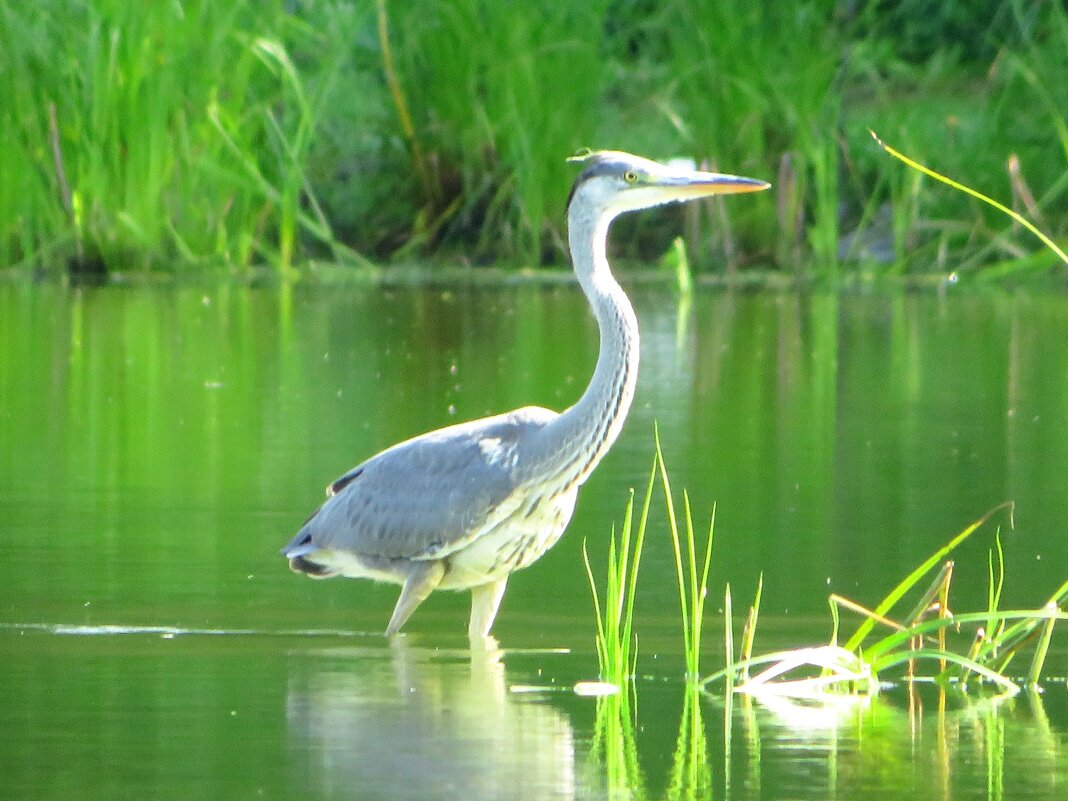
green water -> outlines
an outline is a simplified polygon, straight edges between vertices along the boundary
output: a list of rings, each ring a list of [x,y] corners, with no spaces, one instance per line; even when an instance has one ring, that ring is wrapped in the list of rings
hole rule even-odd
[[[572,286],[378,288],[342,286],[250,287],[233,284],[80,288],[14,282],[0,289],[0,799],[135,798],[842,798],[1063,799],[1068,791],[1068,690],[1054,677],[1042,695],[1000,699],[895,689],[871,701],[816,706],[707,697],[686,704],[672,560],[661,514],[655,509],[639,589],[639,674],[634,728],[616,701],[575,696],[572,686],[596,677],[591,603],[580,556],[583,537],[601,566],[611,525],[621,519],[628,488],[646,482],[656,419],[676,489],[687,488],[700,519],[717,503],[717,541],[705,665],[721,665],[719,600],[728,579],[741,609],[764,574],[760,651],[827,640],[829,591],[872,605],[921,559],[995,504],[1015,500],[1015,529],[1000,515],[1007,564],[1004,606],[1037,606],[1068,577],[1068,298],[990,292],[827,294],[698,292],[688,303],[657,287],[631,287],[642,328],[642,368],[635,405],[621,440],[584,489],[568,534],[542,561],[513,578],[494,629],[501,651],[470,655],[466,641],[467,596],[433,595],[392,645],[381,637],[397,588],[344,580],[316,582],[289,573],[277,551],[320,500],[326,483],[379,448],[429,428],[532,403],[559,409],[577,398],[592,368],[598,338],[581,296]],[[958,553],[953,595],[958,612],[983,607],[993,525]],[[1059,633],[1046,668],[1057,677],[1068,673],[1068,649]]]

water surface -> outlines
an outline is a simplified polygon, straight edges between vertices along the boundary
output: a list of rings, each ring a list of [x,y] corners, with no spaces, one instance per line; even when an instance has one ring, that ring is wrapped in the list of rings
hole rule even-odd
[[[598,338],[579,291],[568,285],[405,287],[192,285],[77,288],[21,283],[0,286],[0,798],[13,799],[160,797],[481,798],[715,797],[720,798],[1063,798],[1068,783],[1066,686],[1054,680],[1042,696],[991,699],[898,690],[873,701],[827,706],[685,700],[671,551],[656,507],[639,590],[640,677],[633,728],[619,701],[576,697],[569,688],[597,676],[592,610],[580,553],[584,538],[598,566],[631,487],[645,486],[656,419],[676,489],[687,488],[699,519],[718,504],[706,666],[721,664],[719,600],[728,579],[740,608],[764,575],[762,650],[819,642],[829,635],[826,594],[836,591],[871,605],[929,553],[989,508],[1015,500],[1015,529],[1004,514],[958,553],[953,595],[959,612],[986,604],[987,550],[1000,523],[1006,554],[1005,606],[1038,606],[1067,576],[1068,471],[1068,301],[1060,296],[967,291],[868,294],[699,292],[686,302],[659,287],[631,287],[642,329],[642,369],[634,408],[619,443],[584,488],[569,533],[540,563],[514,576],[494,630],[501,650],[472,654],[466,649],[466,595],[436,594],[413,616],[407,637],[391,644],[381,638],[397,589],[350,581],[313,582],[289,573],[276,551],[316,506],[326,483],[380,448],[427,429],[532,403],[561,409],[578,397],[592,369]],[[1067,649],[1055,638],[1050,670],[1068,673]]]

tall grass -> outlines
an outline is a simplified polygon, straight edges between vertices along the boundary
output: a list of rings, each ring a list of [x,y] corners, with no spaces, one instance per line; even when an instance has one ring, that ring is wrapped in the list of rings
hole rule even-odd
[[[820,271],[833,271],[837,262],[839,146],[834,133],[839,124],[842,96],[839,78],[845,35],[835,20],[834,4],[757,4],[736,0],[677,0],[666,5],[660,22],[668,56],[663,102],[679,121],[684,147],[698,159],[713,159],[717,168],[765,176],[776,182],[779,207],[766,198],[752,210],[730,210],[739,220],[731,228],[744,231],[750,251],[777,241],[787,246],[776,255],[791,262],[808,252]],[[706,235],[723,248],[723,224]]]
[[[715,515],[714,507],[712,512],[702,558],[698,560],[698,549],[688,493],[683,493],[683,534],[681,534],[667,469],[661,449],[658,430],[654,430],[655,452],[654,465],[661,480],[676,570],[676,578],[679,594],[680,614],[687,679],[692,682],[700,678],[700,660],[707,582],[711,562]]]
[[[634,594],[640,562],[644,525],[640,525],[637,540],[632,551],[632,531],[634,498],[632,490],[626,509],[622,529],[618,537],[614,529],[610,540],[603,602],[599,597],[597,583],[584,541],[583,546],[583,559],[593,598],[595,617],[597,624],[596,646],[601,679],[619,687],[634,675],[637,643],[633,633],[633,616]]]
[[[233,269],[266,262],[282,269],[318,257],[353,260],[356,251],[384,261],[426,257],[530,266],[565,263],[564,198],[575,171],[563,159],[580,146],[619,147],[658,157],[687,156],[716,168],[772,179],[776,193],[739,206],[711,203],[686,210],[687,253],[695,271],[736,271],[754,263],[832,280],[857,262],[893,274],[1027,260],[1035,246],[976,203],[937,192],[882,160],[865,133],[873,127],[923,162],[944,154],[941,168],[975,186],[1002,181],[1013,205],[1060,242],[1068,219],[1068,94],[1068,14],[1061,4],[1014,0],[964,26],[950,14],[920,20],[898,13],[890,26],[883,5],[745,3],[738,0],[691,0],[513,4],[497,0],[355,3],[327,0],[154,3],[143,7],[111,0],[44,1],[0,6],[0,264],[129,267],[195,262]],[[613,245],[648,262],[668,251],[679,227],[677,217],[650,215],[618,225]]]
[[[654,458],[636,529],[633,525],[634,511],[634,494],[632,489],[626,508],[621,532],[618,539],[614,530],[610,540],[603,602],[584,544],[583,555],[594,603],[597,626],[596,642],[601,678],[620,686],[634,675],[637,655],[636,636],[633,630],[635,593],[654,486],[659,481],[663,494],[679,592],[681,630],[687,680],[695,683],[700,675],[700,656],[707,583],[711,561],[714,524],[714,509],[702,554],[700,559],[688,496],[684,491],[682,526],[677,517],[668,473],[660,444],[658,428],[654,426]]]
[[[412,116],[411,155],[424,154],[429,172],[420,182],[419,213],[411,233],[413,245],[462,243],[466,257],[480,261],[506,254],[530,266],[564,258],[563,202],[574,171],[563,159],[579,147],[594,144],[605,76],[601,51],[607,8],[606,0],[577,4],[539,0],[519,6],[482,0],[417,2],[407,1],[389,4],[389,28],[397,33],[394,46],[397,77]]]
[[[312,91],[289,53],[294,47],[308,52],[324,45],[316,31],[286,11],[283,2],[215,4],[206,1],[141,5],[105,0],[46,2],[4,4],[0,11],[0,134],[5,179],[0,186],[0,263],[47,263],[68,258],[76,266],[138,267],[160,262],[209,260],[240,268],[257,259],[285,266],[293,262],[298,228],[329,242],[329,225],[303,209],[307,201],[301,164],[314,134],[334,56],[322,59],[319,85]]]
[[[892,156],[918,172],[933,178],[990,206],[1011,219],[1031,233],[1049,250],[1059,258],[1064,264],[1068,266],[1068,255],[1047,235],[1023,215],[999,202],[972,188],[945,176],[930,168],[911,159],[883,142],[872,132],[873,137],[882,149]],[[1037,208],[1031,203],[1033,213],[1038,214]]]

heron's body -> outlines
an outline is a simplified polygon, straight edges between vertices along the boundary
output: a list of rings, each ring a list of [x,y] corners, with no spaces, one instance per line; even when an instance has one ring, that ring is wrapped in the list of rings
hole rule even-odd
[[[633,398],[638,368],[638,327],[631,305],[610,271],[604,250],[610,220],[626,210],[715,193],[767,188],[763,182],[706,173],[677,171],[625,153],[593,153],[575,185],[568,210],[569,238],[575,271],[602,333],[598,361],[591,382],[578,402],[561,414],[535,406],[436,430],[395,445],[354,468],[330,485],[327,500],[282,551],[295,570],[320,578],[338,575],[395,582],[404,585],[386,633],[394,634],[433,589],[472,589],[471,637],[487,635],[510,573],[531,564],[559,539],[571,517],[578,490],[618,436]]]

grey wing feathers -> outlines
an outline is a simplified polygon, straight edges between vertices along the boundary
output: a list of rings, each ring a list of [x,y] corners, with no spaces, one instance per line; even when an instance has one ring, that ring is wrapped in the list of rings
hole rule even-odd
[[[308,553],[319,548],[348,550],[365,555],[389,558],[428,559],[443,557],[474,539],[487,521],[507,507],[520,481],[518,459],[521,444],[557,414],[543,409],[533,408],[441,429],[401,443],[369,459],[331,484],[327,500],[287,548]]]

